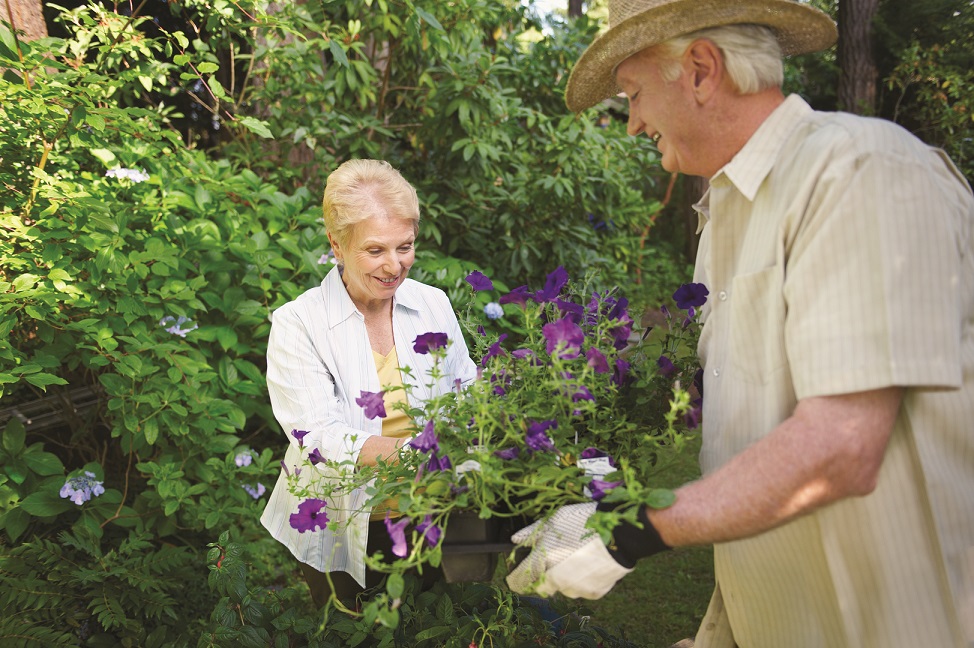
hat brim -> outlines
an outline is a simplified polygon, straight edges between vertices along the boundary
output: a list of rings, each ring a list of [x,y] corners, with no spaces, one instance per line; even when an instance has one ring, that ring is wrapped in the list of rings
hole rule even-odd
[[[620,92],[615,80],[614,69],[623,61],[638,52],[681,35],[708,28],[734,24],[757,24],[769,27],[775,32],[784,56],[825,50],[837,41],[837,27],[827,14],[794,0],[736,0],[732,2],[689,0],[675,0],[632,16],[609,29],[595,39],[579,58],[568,80],[565,97],[568,108],[577,113]]]

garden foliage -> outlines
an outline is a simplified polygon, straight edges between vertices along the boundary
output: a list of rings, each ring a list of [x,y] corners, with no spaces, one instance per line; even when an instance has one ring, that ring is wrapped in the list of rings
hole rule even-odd
[[[147,16],[126,16],[97,5],[62,12],[60,19],[67,36],[26,43],[0,27],[0,330],[0,394],[3,414],[0,482],[0,607],[0,644],[189,646],[230,626],[223,590],[205,587],[206,545],[227,531],[250,562],[255,597],[270,587],[295,600],[306,597],[289,557],[257,524],[266,484],[276,472],[285,441],[271,414],[262,372],[271,310],[319,282],[328,268],[319,204],[324,177],[338,160],[365,155],[392,160],[421,191],[426,245],[414,274],[449,289],[463,307],[462,278],[476,266],[521,284],[560,257],[573,270],[589,263],[607,283],[626,275],[653,251],[635,244],[655,204],[644,168],[655,159],[651,148],[626,142],[618,124],[602,130],[559,109],[565,66],[589,27],[541,43],[537,57],[527,56],[514,36],[526,26],[522,14],[485,1],[376,3],[365,9],[359,1],[289,5],[272,15],[255,3],[189,2],[177,5],[192,29],[166,32]],[[189,117],[174,110],[175,94],[197,96],[220,141],[216,148],[176,127]],[[16,412],[42,402],[55,421],[22,421]],[[259,626],[270,617],[246,617],[239,606],[232,609],[243,626]],[[678,268],[659,294],[670,292],[682,274]],[[636,164],[616,164],[625,151]]]

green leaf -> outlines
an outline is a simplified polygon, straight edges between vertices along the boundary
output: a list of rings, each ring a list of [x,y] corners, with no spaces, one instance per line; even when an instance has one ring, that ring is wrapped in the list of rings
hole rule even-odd
[[[651,507],[657,509],[662,509],[671,506],[675,501],[676,497],[673,491],[666,489],[654,489],[651,490],[647,499],[646,504]]]
[[[424,21],[436,29],[440,31],[445,31],[443,27],[435,17],[431,14],[417,6],[414,9],[417,15]]]
[[[56,455],[43,451],[38,452],[28,452],[24,454],[23,459],[25,464],[37,475],[45,476],[59,474],[63,474],[65,469],[60,459]]]
[[[101,161],[107,166],[116,164],[117,159],[114,153],[106,149],[99,149],[89,149],[89,152],[95,157]]]
[[[349,68],[349,61],[344,50],[338,42],[333,38],[328,41],[330,51],[336,63],[337,63],[346,68]]]
[[[203,62],[198,65],[198,71],[202,74],[209,74],[215,72],[219,69],[219,65],[215,63],[207,61],[208,62]]]
[[[2,442],[4,449],[11,455],[18,455],[22,452],[24,445],[25,433],[25,429],[21,421],[15,418],[11,418],[7,423],[4,430]]]
[[[44,373],[37,373],[25,377],[26,381],[46,391],[46,387],[50,385],[65,385],[69,383],[65,380],[52,374]]]
[[[402,597],[405,587],[405,582],[403,576],[397,573],[392,573],[387,577],[386,589],[390,597],[394,599],[397,599]]]
[[[20,504],[20,508],[30,515],[37,517],[41,517],[56,516],[70,509],[76,505],[69,500],[45,491],[40,491],[28,495]]]
[[[15,508],[6,512],[2,517],[0,524],[6,530],[11,542],[15,542],[20,535],[26,530],[30,520],[30,515],[19,508]]]
[[[266,122],[257,119],[251,116],[246,116],[239,120],[242,125],[252,132],[265,139],[273,139],[274,137],[268,127]]]

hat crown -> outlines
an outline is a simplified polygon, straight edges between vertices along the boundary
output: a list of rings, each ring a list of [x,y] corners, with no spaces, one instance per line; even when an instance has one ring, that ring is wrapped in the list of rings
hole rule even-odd
[[[608,23],[610,28],[615,26],[633,16],[654,8],[668,4],[673,0],[609,0],[608,9]]]

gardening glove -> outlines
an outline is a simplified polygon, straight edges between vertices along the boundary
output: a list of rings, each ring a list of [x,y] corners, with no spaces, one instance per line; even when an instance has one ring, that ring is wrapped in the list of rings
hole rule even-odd
[[[563,506],[549,519],[536,522],[514,534],[511,540],[516,544],[532,547],[532,551],[507,577],[508,586],[517,593],[535,592],[545,597],[558,593],[573,598],[598,599],[605,595],[622,577],[631,572],[638,559],[670,548],[662,540],[646,516],[645,507],[640,507],[639,520],[643,525],[643,529],[624,523],[614,528],[612,549],[607,548],[597,533],[586,528],[587,521],[598,509],[594,502]],[[614,505],[600,506],[598,510],[611,510]]]

